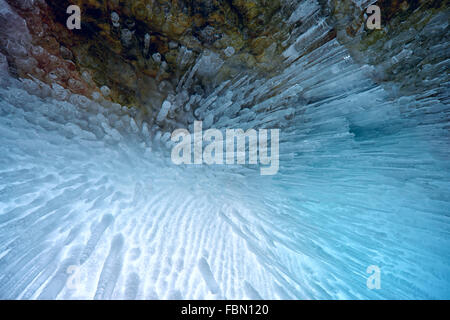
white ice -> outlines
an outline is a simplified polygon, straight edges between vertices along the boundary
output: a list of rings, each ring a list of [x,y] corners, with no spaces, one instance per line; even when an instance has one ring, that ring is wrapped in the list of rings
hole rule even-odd
[[[326,29],[326,25],[320,24],[299,40],[294,39],[285,56],[293,63],[276,76],[266,79],[243,75],[221,84],[207,97],[193,96],[181,99],[187,125],[206,119],[216,128],[281,128],[280,173],[274,177],[261,176],[257,167],[179,167],[172,164],[166,146],[170,123],[166,108],[160,112],[161,128],[144,122],[138,111],[107,102],[100,97],[95,101],[31,80],[16,80],[7,75],[6,60],[0,57],[0,299],[339,299],[364,298],[375,299],[450,298],[450,148],[448,91],[445,74],[435,74],[447,89],[400,97],[393,88],[376,85],[369,77],[374,68],[355,64],[345,49],[335,39],[305,55],[305,41]],[[368,266],[378,266],[381,272],[381,289],[372,291],[367,286]],[[201,60],[179,85],[180,96],[198,69],[204,74],[205,60]]]

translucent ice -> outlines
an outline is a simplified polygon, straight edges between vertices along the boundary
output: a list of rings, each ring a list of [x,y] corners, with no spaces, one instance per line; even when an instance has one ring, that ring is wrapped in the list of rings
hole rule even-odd
[[[334,38],[311,50],[307,44],[323,37],[330,27],[316,15],[315,0],[291,16],[292,22],[310,12],[311,28],[290,40],[284,55],[289,63],[275,75],[264,78],[251,74],[242,74],[212,87],[208,94],[186,94],[197,73],[206,77],[224,64],[218,55],[204,53],[180,82],[176,96],[155,113],[156,124],[136,110],[111,103],[97,93],[93,99],[73,94],[56,83],[51,86],[34,79],[18,80],[7,75],[7,61],[0,56],[0,271],[0,299],[341,299],[362,298],[373,299],[450,298],[450,150],[448,86],[442,71],[450,65],[447,58],[423,67],[428,83],[439,79],[440,85],[403,96],[391,83],[384,87],[372,80],[374,68],[356,63],[345,48]],[[219,128],[280,128],[280,172],[275,177],[261,176],[256,168],[243,166],[221,167],[183,167],[172,164],[167,146],[172,127],[190,127],[195,120],[205,120],[208,126]],[[367,285],[371,265],[381,270],[381,289],[371,290]],[[183,48],[178,60],[187,65],[191,58],[190,50]],[[407,59],[411,52],[399,50],[398,60]]]

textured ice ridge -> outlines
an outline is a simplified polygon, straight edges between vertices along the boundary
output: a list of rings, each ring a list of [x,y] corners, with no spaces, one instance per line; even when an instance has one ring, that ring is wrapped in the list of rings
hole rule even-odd
[[[167,104],[159,114],[159,125],[143,122],[138,110],[125,108],[98,97],[97,101],[73,94],[58,85],[49,86],[36,80],[14,80],[7,75],[7,61],[0,55],[1,86],[0,91],[0,299],[251,299],[450,298],[450,291],[450,169],[448,83],[442,82],[443,90],[432,89],[410,96],[399,96],[395,90],[375,84],[370,76],[374,68],[355,64],[347,50],[334,39],[306,54],[304,44],[328,31],[327,23],[318,23],[308,32],[293,40],[285,55],[292,63],[277,75],[268,79],[247,75],[220,84],[206,97],[185,95],[191,78],[198,71],[194,68],[180,83],[175,100],[179,105]],[[170,162],[170,128],[191,125],[195,120],[203,120],[206,128],[281,128],[280,173],[273,177],[261,177],[257,168],[176,167]],[[381,273],[381,290],[368,290],[368,266],[379,266]],[[166,117],[174,108],[185,110],[174,120]],[[443,76],[437,72],[429,75],[430,81]],[[312,3],[307,9],[316,12]]]

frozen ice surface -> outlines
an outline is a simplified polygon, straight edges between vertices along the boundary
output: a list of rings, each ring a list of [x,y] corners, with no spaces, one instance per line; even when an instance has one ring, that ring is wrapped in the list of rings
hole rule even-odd
[[[204,54],[181,82],[173,107],[186,111],[184,120],[191,125],[195,117],[217,128],[281,128],[280,173],[274,177],[260,176],[258,167],[180,167],[172,165],[166,147],[169,135],[165,128],[172,105],[167,103],[159,112],[160,128],[132,115],[133,110],[104,101],[99,93],[94,100],[72,94],[56,84],[52,87],[32,80],[15,81],[6,74],[5,61],[0,54],[1,77],[0,98],[0,299],[389,299],[450,298],[450,150],[448,80],[443,72],[428,74],[429,81],[440,80],[441,87],[401,98],[393,88],[385,88],[374,83],[369,76],[373,68],[355,64],[343,47],[333,40],[307,54],[305,46],[314,38],[321,37],[329,27],[315,15],[315,0],[292,14],[292,23],[306,10],[317,23],[292,43],[283,55],[293,63],[279,74],[269,79],[258,79],[246,74],[220,84],[206,97],[184,95],[195,74],[205,77],[224,63],[218,55]],[[378,266],[381,271],[381,290],[368,290],[369,266]],[[187,64],[192,55],[185,47],[179,64]],[[439,68],[449,67],[446,59]],[[10,50],[22,50],[11,45]]]
[[[128,298],[147,299],[183,298],[187,299],[222,298],[232,299],[391,298],[449,298],[449,233],[449,135],[445,118],[449,107],[432,98],[413,97],[391,100],[384,90],[364,81],[358,71],[348,67],[349,71],[338,73],[343,85],[336,93],[334,84],[307,77],[298,80],[292,93],[283,90],[276,99],[282,100],[297,90],[309,95],[331,97],[306,107],[296,98],[289,112],[302,115],[283,129],[281,149],[281,173],[274,177],[262,177],[252,168],[224,169],[174,167],[163,151],[148,152],[149,126],[128,125],[122,109],[114,117],[100,104],[75,96],[58,101],[58,95],[41,98],[33,84],[15,83],[0,89],[0,297],[10,299],[92,299]],[[256,113],[244,123],[230,113],[227,125],[238,124],[250,127],[257,122],[269,125],[286,122],[279,111],[274,110],[264,114]],[[367,266],[380,266],[382,290],[367,290]],[[238,94],[247,84],[227,88]],[[268,108],[262,101],[254,110]],[[77,270],[77,283],[73,278],[72,270]]]

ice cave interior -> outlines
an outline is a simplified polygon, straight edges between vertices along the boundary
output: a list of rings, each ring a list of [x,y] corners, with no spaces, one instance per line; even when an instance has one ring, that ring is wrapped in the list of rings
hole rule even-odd
[[[449,16],[448,1],[344,0],[134,0],[88,1],[0,0],[0,299],[450,299],[450,197]],[[175,165],[171,159],[172,131],[192,128],[195,121],[203,121],[203,129],[279,129],[279,170],[276,175],[263,176],[256,165]],[[367,29],[367,9],[371,4],[381,7],[382,29]],[[72,4],[81,7],[81,29],[68,29],[66,9]],[[379,270],[379,287],[370,288],[371,270]]]

